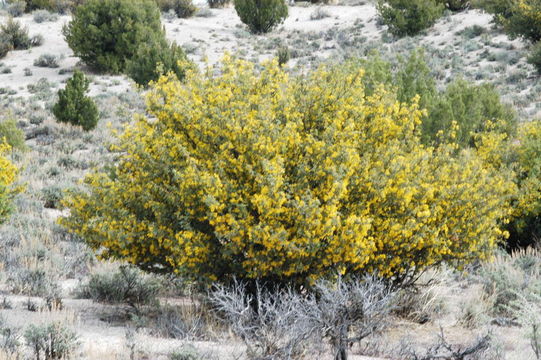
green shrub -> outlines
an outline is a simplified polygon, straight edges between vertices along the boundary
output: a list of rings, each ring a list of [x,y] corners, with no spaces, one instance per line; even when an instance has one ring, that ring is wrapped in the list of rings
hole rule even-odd
[[[429,115],[423,122],[423,129],[424,139],[426,143],[438,141],[438,132],[443,130],[444,134],[449,134],[454,122],[458,126],[454,134],[456,142],[462,146],[474,146],[475,134],[488,131],[495,131],[509,135],[513,134],[516,128],[516,113],[510,106],[502,103],[499,95],[492,84],[476,85],[470,82],[460,79],[450,83],[447,87],[428,108]]]
[[[37,10],[33,12],[33,18],[34,22],[38,23],[49,22],[54,22],[58,20],[58,15],[42,9],[43,10]]]
[[[361,69],[351,72],[341,65],[321,67],[305,76],[290,76],[274,61],[259,70],[251,63],[226,57],[220,71],[189,72],[182,84],[173,76],[160,78],[147,96],[148,118],[140,116],[126,130],[117,144],[121,154],[118,162],[87,177],[87,191],[74,193],[63,202],[71,211],[60,223],[81,237],[104,258],[122,259],[148,271],[177,273],[203,285],[207,281],[229,281],[234,277],[251,280],[260,279],[274,283],[303,285],[323,277],[336,275],[337,271],[358,274],[375,271],[400,283],[407,282],[416,271],[447,261],[457,265],[487,257],[504,234],[498,228],[509,212],[508,194],[515,189],[505,175],[485,168],[483,160],[471,148],[457,153],[454,144],[431,147],[421,145],[418,126],[424,114],[416,104],[398,104],[392,90],[377,89],[372,97],[365,94]]]
[[[452,11],[460,11],[466,9],[470,4],[470,0],[438,0],[438,2],[442,4],[447,8]]]
[[[17,127],[16,121],[13,117],[9,117],[0,121],[0,143],[2,138],[12,149],[22,151],[26,151],[27,147],[25,143],[25,135],[23,131]]]
[[[227,6],[231,3],[231,0],[207,0],[207,3],[210,8],[221,8]]]
[[[201,355],[198,352],[196,348],[195,348],[191,345],[184,345],[179,349],[169,354],[169,360],[197,360],[201,359]]]
[[[113,273],[100,273],[91,275],[90,280],[79,289],[79,297],[92,299],[97,302],[115,304],[126,303],[133,307],[141,305],[147,305],[155,302],[159,291],[159,283],[153,279],[142,274],[142,272],[135,268],[130,266],[121,266],[117,272]]]
[[[193,4],[192,0],[156,0],[158,6],[162,12],[166,12],[174,11],[178,18],[187,18],[193,16],[193,15],[197,9]]]
[[[0,38],[2,38],[10,44],[14,50],[28,49],[31,45],[30,39],[28,35],[28,28],[22,26],[19,22],[14,20],[13,18],[9,18],[5,24],[0,25]]]
[[[15,1],[17,2],[10,3],[7,8],[7,11],[10,16],[14,17],[18,17],[23,15],[25,11],[26,7],[26,3],[23,1]]]
[[[86,131],[93,130],[96,126],[99,118],[97,107],[93,100],[85,95],[89,86],[89,80],[85,77],[83,73],[79,71],[75,71],[73,76],[68,81],[65,89],[60,89],[58,93],[59,98],[58,102],[54,105],[52,111],[58,121],[64,123],[69,123],[76,126],[81,126]]]
[[[257,34],[266,33],[279,24],[288,16],[288,8],[284,0],[234,0],[235,9],[242,22],[248,26],[250,32]]]
[[[507,33],[514,37],[520,37],[533,42],[541,41],[541,0],[515,0],[512,5],[511,10],[511,14],[503,23]]]
[[[66,41],[76,56],[80,57],[85,63],[101,71],[108,71],[114,73],[120,73],[125,70],[126,62],[134,56],[141,44],[156,36],[164,36],[160,20],[160,12],[154,0],[90,0],[76,8],[72,21],[63,30]]]
[[[510,315],[511,311],[510,305],[518,299],[521,295],[528,296],[541,290],[541,275],[539,271],[541,264],[540,252],[531,248],[529,249],[516,251],[509,255],[505,253],[500,254],[495,257],[494,261],[482,264],[478,272],[481,282],[486,293],[492,301],[492,307],[493,313],[500,315]]]
[[[410,36],[418,34],[421,31],[435,24],[438,18],[442,16],[444,8],[443,4],[439,3],[435,0],[378,0],[377,9],[379,15],[387,26],[392,34],[398,36]]]
[[[30,47],[35,47],[40,46],[43,44],[44,38],[41,34],[39,34],[32,36],[30,39]]]
[[[62,14],[70,10],[73,10],[76,6],[85,0],[12,0],[7,3],[12,3],[21,2],[25,4],[25,8],[27,12],[33,12],[31,11],[42,9]]]
[[[291,55],[289,48],[286,46],[281,46],[277,51],[277,57],[279,65],[282,66],[286,64],[290,59]]]
[[[13,50],[13,46],[12,44],[4,34],[0,33],[0,58],[2,58],[6,56],[9,52],[9,51]]]
[[[59,208],[60,204],[61,199],[62,201],[63,195],[63,189],[57,186],[50,186],[42,189],[42,199],[44,202],[44,207],[46,208],[50,208],[54,209]]]
[[[541,291],[537,294],[532,294],[529,296],[520,295],[516,301],[511,304],[513,318],[517,319],[522,328],[526,333],[527,337],[530,341],[531,347],[537,359],[541,359]]]
[[[541,40],[541,0],[478,0],[475,4],[479,7],[494,15],[494,21],[499,24],[503,25],[507,33],[513,37],[520,37],[535,42]]]
[[[527,62],[532,65],[536,68],[538,73],[541,75],[541,41],[538,41],[531,49],[529,55],[527,59]]]
[[[498,92],[489,84],[476,85],[464,80],[456,80],[450,84],[442,91],[437,91],[435,79],[431,72],[422,49],[412,52],[408,58],[399,60],[397,67],[393,71],[391,64],[383,60],[376,54],[372,55],[368,59],[354,62],[355,66],[359,66],[365,68],[365,78],[367,93],[371,94],[376,86],[380,83],[395,87],[398,101],[409,103],[415,96],[420,95],[419,105],[429,113],[422,120],[422,142],[426,144],[434,144],[442,141],[441,136],[448,137],[452,132],[457,134],[454,141],[463,147],[472,146],[474,142],[474,134],[489,129],[508,134],[512,134],[516,126],[516,113],[510,106],[502,103]],[[452,129],[454,123],[457,127]]]
[[[522,247],[533,245],[541,240],[541,120],[534,120],[523,124],[519,127],[517,139],[513,143],[507,156],[511,158],[516,168],[517,176],[516,180],[519,187],[519,194],[515,205],[516,209],[513,220],[509,225],[510,236],[508,240],[508,244],[510,248]]]
[[[42,54],[36,59],[34,61],[33,65],[39,67],[54,68],[58,68],[59,66],[58,62],[59,58],[55,55],[51,54]]]
[[[509,18],[512,13],[512,5],[515,0],[477,0],[473,2],[475,7],[481,8],[487,12],[494,15],[494,19],[497,23],[501,23],[505,19]]]
[[[176,44],[168,45],[164,38],[159,37],[152,39],[148,39],[147,42],[141,44],[132,59],[128,60],[126,67],[126,72],[137,84],[146,86],[151,80],[157,80],[160,75],[170,72],[173,72],[179,79],[183,79],[185,74],[186,69],[190,64],[182,48]]]
[[[24,337],[27,344],[32,350],[36,359],[41,359],[43,358],[48,360],[65,359],[70,357],[72,353],[78,345],[77,337],[74,332],[61,323],[56,322],[54,323],[39,325],[30,325],[25,332]]]

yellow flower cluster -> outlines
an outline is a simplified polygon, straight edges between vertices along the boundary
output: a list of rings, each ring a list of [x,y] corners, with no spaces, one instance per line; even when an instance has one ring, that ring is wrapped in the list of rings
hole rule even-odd
[[[541,2],[538,0],[517,0],[516,7],[520,13],[520,15],[528,19],[534,23],[541,23]]]
[[[11,210],[11,197],[19,190],[13,186],[14,182],[16,181],[18,172],[16,167],[6,156],[11,149],[9,145],[4,142],[0,143],[0,222],[5,221]]]
[[[155,83],[148,97],[148,117],[139,117],[121,136],[118,149],[121,159],[111,171],[94,173],[86,179],[90,192],[75,194],[65,202],[72,214],[61,222],[83,237],[104,258],[121,258],[153,272],[176,272],[197,280],[224,280],[233,276],[305,283],[335,273],[378,272],[386,276],[401,279],[432,265],[447,261],[459,264],[488,256],[495,245],[505,235],[497,225],[509,215],[508,197],[513,190],[512,184],[483,162],[474,150],[459,151],[453,143],[433,148],[421,145],[419,127],[424,114],[415,101],[410,105],[397,102],[393,94],[380,87],[371,97],[364,94],[362,69],[351,70],[338,67],[322,67],[305,76],[291,78],[273,61],[257,72],[252,64],[226,56],[220,70],[209,69],[202,74],[191,69],[182,83],[174,77],[163,77]]]

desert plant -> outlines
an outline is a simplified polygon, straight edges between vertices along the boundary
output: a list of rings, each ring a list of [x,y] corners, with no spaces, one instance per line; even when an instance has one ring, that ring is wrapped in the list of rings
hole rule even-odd
[[[25,135],[23,131],[17,127],[17,122],[13,117],[9,116],[7,118],[0,120],[0,139],[1,139],[10,146],[12,150],[24,151],[28,149],[25,143]]]
[[[291,289],[269,289],[259,282],[255,284],[255,289],[250,289],[251,285],[241,282],[234,281],[230,286],[216,285],[209,294],[209,300],[217,312],[234,333],[242,339],[247,348],[248,357],[256,359],[292,359],[297,358],[306,351],[315,329],[314,325],[304,313],[308,313],[309,309],[304,309],[305,304],[302,296]]]
[[[418,49],[411,52],[407,58],[399,58],[398,64],[393,68],[392,64],[381,59],[376,53],[365,60],[353,60],[354,66],[365,68],[365,77],[367,85],[367,91],[370,95],[379,84],[383,83],[396,88],[396,94],[399,101],[408,103],[417,96],[420,96],[419,103],[421,107],[427,110],[427,114],[422,119],[421,127],[422,131],[421,138],[424,144],[436,144],[442,141],[442,137],[454,136],[453,141],[462,147],[469,147],[474,145],[475,135],[489,130],[505,134],[509,136],[515,133],[517,121],[516,113],[511,106],[502,102],[499,94],[491,84],[476,84],[460,79],[455,80],[448,84],[445,89],[438,91],[435,78],[426,60],[424,50]]]
[[[153,120],[141,117],[119,138],[119,163],[90,175],[86,180],[88,192],[75,193],[65,200],[71,214],[61,220],[62,224],[79,235],[103,257],[123,259],[151,272],[176,272],[196,281],[227,281],[234,277],[287,283],[306,284],[342,269],[347,273],[375,272],[401,283],[427,267],[446,261],[458,265],[488,257],[503,235],[499,222],[510,214],[508,199],[514,187],[507,175],[486,167],[484,161],[471,148],[458,152],[455,144],[442,144],[436,148],[422,145],[418,129],[423,113],[415,100],[410,104],[396,102],[394,94],[381,87],[371,96],[365,96],[361,68],[354,71],[342,66],[322,67],[304,77],[288,77],[275,60],[258,73],[250,63],[225,57],[220,73],[188,71],[183,84],[174,76],[160,77],[148,95],[148,112]]]
[[[169,360],[197,360],[201,359],[201,355],[198,352],[193,346],[189,345],[185,345],[181,347],[182,348],[176,350],[170,354],[169,355]]]
[[[63,14],[64,13],[69,10],[71,10],[77,5],[78,5],[85,0],[22,0],[25,4],[25,8],[28,13],[35,10],[41,10],[41,9]],[[20,1],[18,0],[11,0],[12,3]],[[10,0],[7,1],[10,2]]]
[[[43,54],[38,57],[38,58],[34,60],[34,66],[41,67],[54,68],[58,68],[59,66],[58,62],[59,58],[55,55],[51,54]]]
[[[9,145],[4,142],[0,143],[0,223],[4,222],[8,217],[12,209],[11,202],[14,195],[20,190],[12,185],[16,182],[18,170],[15,166],[6,156],[11,149]]]
[[[10,3],[7,8],[7,11],[10,16],[14,17],[18,17],[23,15],[25,11],[26,7],[26,3],[23,1],[15,1],[17,2]]]
[[[12,18],[9,18],[5,24],[0,25],[0,38],[9,43],[14,50],[28,49],[31,45],[30,39],[28,35],[28,30],[25,26],[24,29],[20,23]]]
[[[26,330],[24,336],[26,343],[32,350],[36,360],[44,359],[47,360],[64,359],[68,358],[78,345],[77,335],[71,330],[63,324],[58,322],[40,325],[30,325]]]
[[[257,358],[292,359],[307,351],[313,341],[319,342],[327,338],[334,351],[335,359],[347,360],[348,350],[351,345],[359,342],[363,339],[382,330],[387,325],[387,318],[391,309],[394,293],[384,281],[372,276],[367,276],[361,279],[355,278],[345,280],[341,278],[336,281],[319,281],[308,294],[302,294],[290,289],[269,288],[257,282],[254,289],[250,289],[245,283],[234,282],[229,286],[216,285],[210,293],[209,299],[234,332],[245,341],[250,356]]]
[[[37,10],[33,12],[33,18],[34,22],[38,23],[49,22],[54,22],[58,20],[58,15],[50,12],[46,10]]]
[[[515,167],[516,174],[516,180],[519,190],[515,201],[514,208],[513,218],[508,228],[510,233],[508,241],[508,246],[512,248],[519,246],[525,247],[533,244],[541,238],[541,120],[534,120],[520,125],[516,139],[511,139],[511,143],[507,151],[502,149],[500,157],[506,157],[511,166]]]
[[[58,121],[64,123],[68,123],[77,126],[81,126],[86,131],[94,129],[98,123],[99,115],[97,107],[92,99],[84,95],[88,90],[89,84],[89,80],[85,77],[83,73],[79,71],[75,71],[73,76],[67,82],[65,89],[59,89],[58,94],[59,100],[53,107],[52,111]]]
[[[474,0],[474,5],[481,8],[490,13],[494,15],[494,19],[497,23],[501,23],[505,19],[509,18],[512,14],[512,9],[513,3],[517,0]]]
[[[507,32],[513,37],[520,37],[533,42],[541,41],[541,0],[514,0],[510,8],[511,14],[510,16],[502,21]]]
[[[181,81],[184,78],[186,69],[192,66],[182,48],[175,43],[169,45],[165,39],[160,37],[156,38],[149,38],[146,43],[141,44],[132,58],[126,62],[126,73],[138,84],[146,86],[150,81],[157,80],[160,76],[169,72],[173,72]]]
[[[8,39],[8,38],[1,33],[0,34],[0,58],[1,58],[5,57],[8,53],[9,51],[13,50],[13,46],[11,42]]]
[[[423,122],[423,134],[426,142],[437,141],[439,131],[449,134],[454,122],[458,128],[453,134],[456,142],[462,146],[473,146],[475,141],[475,134],[490,131],[511,135],[515,133],[517,121],[516,113],[512,107],[502,102],[499,94],[491,84],[476,85],[462,79],[458,79],[450,83],[447,87],[427,108],[429,115]]]
[[[210,315],[205,302],[199,301],[200,299],[192,298],[189,303],[185,303],[180,306],[169,306],[171,305],[160,306],[152,312],[148,318],[149,322],[144,326],[152,330],[152,334],[162,337],[189,340],[197,340],[206,338],[208,335],[207,331],[209,326],[208,324]]]
[[[511,255],[503,254],[498,255],[493,262],[484,264],[478,271],[478,275],[486,293],[492,300],[493,313],[500,315],[509,316],[513,314],[513,305],[522,296],[528,297],[541,288],[541,274],[539,270],[541,265],[541,259],[539,256],[539,251],[531,249],[514,251]]]
[[[464,10],[470,6],[470,0],[437,0],[438,2],[442,4],[448,9],[452,11],[460,11]]]
[[[0,355],[9,360],[17,360],[22,359],[22,355],[20,351],[20,345],[21,347],[20,339],[20,335],[15,329],[8,327],[1,326],[0,331]]]
[[[434,0],[378,0],[377,7],[378,13],[384,24],[388,26],[389,30],[393,35],[400,36],[410,36],[418,34],[421,31],[432,26],[443,13],[444,5]]]
[[[527,59],[527,62],[535,67],[539,75],[540,74],[541,76],[541,40],[531,47],[529,55]]]
[[[30,47],[34,47],[41,46],[43,43],[44,39],[43,35],[39,34],[35,35],[30,38]]]
[[[367,276],[361,279],[355,278],[346,280],[339,278],[337,282],[321,281],[317,283],[313,290],[318,294],[303,306],[304,315],[319,333],[320,338],[327,338],[333,349],[335,360],[348,360],[348,351],[352,344],[359,343],[367,337],[383,330],[388,323],[388,317],[393,307],[394,292],[388,284],[374,276]]]
[[[467,359],[475,359],[482,355],[491,345],[492,338],[491,334],[487,334],[478,338],[472,343],[468,345],[456,344],[449,343],[444,334],[443,328],[441,328],[440,333],[436,342],[430,346],[423,352],[418,351],[407,344],[403,344],[399,352],[399,356],[403,359],[420,360],[448,359],[452,360]]]
[[[57,186],[50,186],[48,187],[44,187],[41,192],[42,192],[42,199],[44,202],[44,207],[47,208],[58,208],[60,204],[60,202],[63,196],[63,189]]]
[[[231,2],[231,0],[207,0],[207,3],[210,8],[220,8],[228,6]]]
[[[177,17],[182,18],[187,18],[193,16],[193,15],[197,9],[193,4],[192,0],[156,0],[159,8],[163,12],[167,13],[171,11],[175,13]]]
[[[541,292],[538,294],[533,294],[525,295],[518,293],[517,296],[517,300],[510,304],[510,312],[516,317],[523,328],[527,331],[527,335],[530,340],[531,347],[537,359],[541,359]]]
[[[310,20],[318,20],[330,17],[331,15],[330,13],[323,8],[319,6],[310,14]]]
[[[288,46],[282,46],[278,48],[277,53],[278,64],[281,66],[285,65],[290,60],[291,54]]]
[[[142,305],[147,305],[155,302],[159,290],[159,286],[158,282],[149,277],[144,275],[138,270],[129,266],[120,266],[117,272],[111,273],[102,273],[92,274],[87,283],[83,284],[79,290],[79,297],[85,298],[89,298],[97,302],[115,304],[120,304],[125,303],[137,310]]]
[[[266,33],[279,24],[288,16],[288,8],[284,0],[234,0],[234,7],[241,21],[248,26],[250,32],[257,34]]]
[[[66,41],[76,56],[80,57],[85,63],[101,71],[108,71],[114,73],[119,73],[125,70],[126,62],[133,57],[141,44],[156,36],[164,36],[160,20],[160,12],[154,0],[90,0],[77,7],[72,20],[63,30]]]

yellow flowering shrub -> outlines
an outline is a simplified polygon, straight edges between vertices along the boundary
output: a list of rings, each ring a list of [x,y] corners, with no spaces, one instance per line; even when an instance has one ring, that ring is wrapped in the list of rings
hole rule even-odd
[[[484,161],[486,165],[491,167],[503,176],[514,181],[515,189],[511,198],[512,212],[510,218],[510,222],[506,227],[510,234],[507,243],[507,247],[513,249],[519,247],[524,247],[534,244],[541,236],[541,120],[521,123],[518,127],[516,136],[510,137],[497,131],[497,125],[488,123],[487,127],[495,130],[476,134],[476,145],[478,154]]]
[[[516,173],[516,181],[519,188],[514,204],[514,209],[512,221],[510,247],[521,246],[527,246],[532,244],[541,237],[541,120],[524,123],[520,126],[518,132],[518,139],[510,144],[512,160]]]
[[[17,178],[17,169],[13,163],[6,157],[10,150],[10,146],[3,141],[0,145],[0,223],[6,220],[11,210],[11,199],[14,193],[18,191],[13,185]]]
[[[104,258],[123,259],[148,271],[178,273],[196,280],[226,281],[234,276],[244,279],[257,278],[277,282],[307,283],[329,274],[375,272],[402,281],[429,266],[446,261],[458,265],[487,256],[504,235],[497,224],[509,215],[508,197],[513,186],[485,163],[473,149],[459,150],[454,143],[433,148],[421,145],[419,125],[424,114],[415,100],[411,105],[397,102],[393,94],[380,87],[370,96],[364,95],[363,71],[332,67],[322,67],[303,77],[291,77],[272,61],[258,73],[251,63],[226,57],[217,75],[210,69],[203,73],[189,70],[183,83],[173,76],[163,77],[156,82],[148,96],[148,117],[141,116],[121,135],[118,147],[119,161],[107,170],[97,171],[87,177],[88,192],[72,194],[66,201],[71,214],[60,222],[81,236]]]
[[[499,20],[504,26],[506,31],[512,36],[517,37],[521,37],[534,43],[541,40],[541,0],[512,0],[507,2],[507,17],[499,13]]]

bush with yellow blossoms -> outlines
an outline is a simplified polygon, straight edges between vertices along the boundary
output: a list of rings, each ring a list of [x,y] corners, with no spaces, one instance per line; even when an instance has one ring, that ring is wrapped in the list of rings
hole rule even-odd
[[[499,226],[510,215],[509,198],[515,191],[513,184],[484,162],[474,149],[459,150],[455,144],[444,144],[435,148],[423,145],[420,139],[420,123],[425,113],[414,100],[411,104],[399,103],[394,94],[380,86],[369,96],[365,95],[362,69],[323,66],[305,76],[291,77],[275,62],[268,63],[258,72],[251,63],[226,57],[219,70],[188,71],[184,83],[173,76],[159,78],[148,95],[148,116],[138,116],[119,138],[117,162],[86,177],[87,191],[73,194],[64,201],[71,214],[61,220],[62,224],[84,238],[101,258],[121,259],[153,272],[173,272],[200,282],[259,279],[274,283],[307,285],[319,278],[336,275],[376,272],[397,282],[407,281],[427,267],[446,262],[457,266],[489,256],[499,241],[506,236]]]
[[[16,167],[6,156],[12,148],[3,141],[0,145],[0,223],[4,222],[8,217],[12,209],[11,204],[12,196],[19,190],[13,185],[17,178],[18,171]]]
[[[523,247],[535,244],[541,237],[541,120],[537,120],[521,124],[518,129],[517,138],[512,140],[507,146],[507,160],[516,173],[515,180],[517,184],[518,190],[516,197],[513,203],[514,210],[511,223],[509,229],[511,236],[508,243],[509,247],[513,248],[518,246]]]
[[[511,16],[510,16],[502,21],[508,33],[513,36],[517,37],[521,37],[532,42],[536,42],[541,40],[541,0],[514,0],[510,2],[510,8]]]

